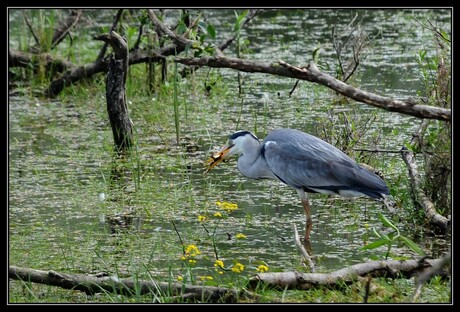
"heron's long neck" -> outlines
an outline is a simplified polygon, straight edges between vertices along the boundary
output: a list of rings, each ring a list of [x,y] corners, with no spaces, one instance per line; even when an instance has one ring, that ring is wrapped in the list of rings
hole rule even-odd
[[[276,179],[276,177],[270,169],[261,154],[260,143],[254,140],[250,143],[240,156],[238,159],[238,168],[241,173],[245,176],[249,178],[256,179],[261,179],[265,178],[270,179]]]

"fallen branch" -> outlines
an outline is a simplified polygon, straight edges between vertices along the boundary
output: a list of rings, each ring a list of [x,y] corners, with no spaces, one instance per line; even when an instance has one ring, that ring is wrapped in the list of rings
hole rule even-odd
[[[109,69],[108,64],[105,60],[97,60],[94,62],[80,66],[74,66],[70,68],[60,77],[51,82],[49,88],[45,91],[45,95],[52,97],[57,96],[64,88],[77,82],[82,79],[89,78],[98,73],[107,73],[108,69]],[[161,55],[169,55],[174,53],[174,49],[169,46],[162,49],[157,52],[147,53],[138,50],[129,54],[129,65],[147,62],[157,62],[166,58]]]
[[[294,232],[294,239],[296,246],[299,250],[302,256],[308,265],[308,268],[309,266],[311,272],[314,273],[315,271],[315,267],[313,261],[312,261],[310,256],[307,251],[301,243],[299,234],[298,233],[297,228],[295,224],[293,224]],[[311,251],[311,246],[309,246],[309,247]],[[307,243],[310,244],[309,240]]]
[[[114,292],[127,295],[138,294],[142,295],[151,293],[164,297],[173,297],[179,300],[192,300],[215,303],[220,302],[229,303],[236,302],[239,294],[235,290],[225,288],[206,286],[194,286],[177,283],[161,282],[137,280],[129,278],[119,278],[112,276],[104,276],[100,277],[83,274],[66,274],[53,271],[45,271],[13,266],[9,266],[8,277],[15,280],[20,280],[60,287],[65,289],[81,291],[89,295],[93,295],[96,293],[107,292],[111,293]]]
[[[266,63],[258,61],[228,57],[221,54],[216,56],[195,58],[176,58],[175,61],[185,65],[195,65],[219,68],[229,68],[247,72],[257,72],[305,80],[323,85],[339,93],[358,101],[387,110],[401,113],[421,118],[434,119],[449,121],[451,120],[451,111],[448,109],[424,105],[419,105],[409,101],[396,100],[378,95],[355,88],[327,74],[320,72],[312,61],[306,68],[301,68],[293,66],[283,61],[276,63]]]
[[[433,203],[429,199],[424,193],[421,186],[422,185],[420,176],[418,172],[417,166],[415,162],[415,158],[414,154],[405,147],[402,148],[401,155],[407,166],[413,192],[414,198],[425,210],[425,214],[430,224],[434,225],[439,228],[444,232],[446,232],[450,225],[450,220],[443,216],[437,213]]]
[[[251,289],[256,289],[261,283],[270,287],[282,289],[308,289],[320,286],[336,287],[344,283],[350,284],[363,277],[369,276],[376,277],[387,277],[394,278],[404,276],[409,278],[439,264],[444,259],[423,259],[422,261],[412,260],[408,260],[402,261],[398,260],[376,261],[358,264],[329,273],[316,273],[284,272],[260,273],[253,277],[249,281],[249,285]],[[449,273],[444,270],[439,270],[434,273],[447,276]]]
[[[448,267],[449,272],[451,275],[452,264],[451,251],[449,248],[449,252],[441,258],[439,262],[415,278],[416,284],[416,288],[412,297],[412,302],[416,302],[416,301],[421,293],[422,285],[429,280],[434,276],[440,274],[445,267]]]
[[[69,16],[64,20],[60,21],[54,32],[52,40],[52,44],[51,49],[55,48],[65,37],[67,35],[71,36],[70,35],[70,31],[78,22],[82,14],[83,9],[77,9],[73,10],[73,8],[70,12]]]
[[[36,72],[40,66],[44,67],[49,75],[53,77],[56,73],[63,72],[68,69],[74,67],[74,64],[68,61],[55,57],[48,53],[44,53],[38,54],[23,52],[11,49],[9,49],[8,58],[8,67],[14,67],[33,68]]]

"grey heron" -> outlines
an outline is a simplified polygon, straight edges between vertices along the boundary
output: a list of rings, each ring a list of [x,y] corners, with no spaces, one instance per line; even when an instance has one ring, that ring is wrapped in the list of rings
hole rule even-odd
[[[361,166],[340,150],[332,145],[319,138],[296,129],[282,128],[270,132],[262,142],[250,131],[238,131],[230,135],[227,142],[219,152],[214,153],[207,161],[206,173],[226,158],[235,155],[239,156],[237,166],[241,174],[252,179],[275,179],[295,189],[298,194],[306,214],[305,242],[309,242],[312,225],[311,213],[308,193],[335,194],[345,197],[356,197],[363,196],[384,202],[389,194],[389,189],[386,183],[376,174]]]

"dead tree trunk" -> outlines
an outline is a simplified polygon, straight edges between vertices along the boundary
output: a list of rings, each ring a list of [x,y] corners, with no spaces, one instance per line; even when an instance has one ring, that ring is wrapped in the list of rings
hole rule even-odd
[[[116,151],[120,154],[131,149],[133,138],[132,124],[129,115],[126,97],[125,86],[128,68],[128,45],[124,38],[113,31],[108,34],[98,36],[94,38],[108,43],[112,46],[115,56],[109,60],[109,71],[106,80],[106,91],[107,109],[112,129]]]

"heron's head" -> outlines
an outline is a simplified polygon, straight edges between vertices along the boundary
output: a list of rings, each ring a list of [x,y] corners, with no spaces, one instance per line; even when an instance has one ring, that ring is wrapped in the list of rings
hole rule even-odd
[[[221,162],[232,155],[241,155],[244,151],[249,141],[259,141],[257,137],[252,133],[243,129],[242,131],[238,131],[229,136],[227,143],[217,152],[213,153],[211,157],[206,161],[206,173],[216,166]]]

